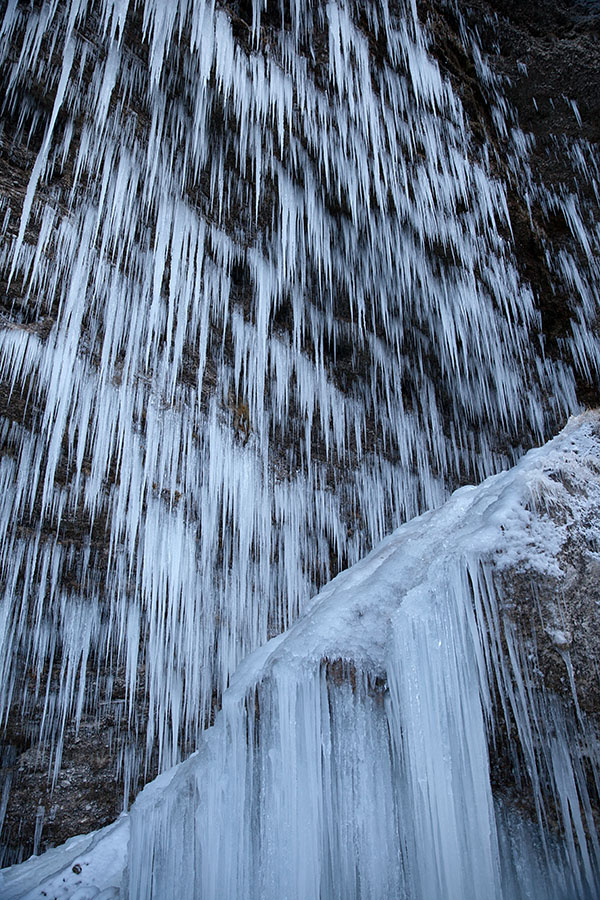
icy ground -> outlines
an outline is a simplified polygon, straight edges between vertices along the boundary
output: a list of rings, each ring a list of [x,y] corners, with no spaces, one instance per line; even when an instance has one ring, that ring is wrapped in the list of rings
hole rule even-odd
[[[511,677],[498,651],[497,612],[486,572],[519,569],[557,576],[559,550],[579,525],[600,541],[600,416],[590,412],[573,419],[553,441],[527,454],[514,468],[456,492],[444,506],[410,521],[379,544],[366,558],[338,576],[314,599],[306,614],[285,634],[269,642],[242,663],[223,699],[223,710],[198,753],[146,787],[130,811],[112,825],[0,873],[2,900],[140,898],[298,898],[406,897],[428,900],[511,898],[590,898],[598,896],[598,842],[573,747],[577,742],[553,707],[533,699],[527,674],[514,667],[518,646],[507,649],[513,665]],[[523,747],[544,735],[542,718],[554,709],[548,731],[552,760],[544,771],[543,753],[523,750],[541,820],[545,817],[542,781],[549,781],[566,836],[562,846],[492,800],[485,733],[493,712],[490,698],[493,676],[512,712]],[[486,607],[487,635],[482,635],[480,612],[471,607]],[[599,756],[589,737],[587,751],[593,768]],[[561,507],[562,515],[539,513],[541,497],[548,511]]]

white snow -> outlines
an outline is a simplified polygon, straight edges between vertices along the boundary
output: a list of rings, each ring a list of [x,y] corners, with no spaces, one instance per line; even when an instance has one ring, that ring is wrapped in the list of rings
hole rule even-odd
[[[51,900],[114,900],[119,897],[124,868],[126,864],[129,833],[129,823],[127,815],[122,815],[116,822],[94,833],[74,837],[58,848],[50,850],[38,857],[33,857],[18,866],[0,872],[0,889],[3,900],[37,900],[44,898]]]

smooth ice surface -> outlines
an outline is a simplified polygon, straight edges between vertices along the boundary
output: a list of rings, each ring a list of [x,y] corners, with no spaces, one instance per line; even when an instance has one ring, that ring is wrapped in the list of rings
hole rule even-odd
[[[443,507],[403,525],[360,562],[337,577],[314,599],[311,609],[287,632],[244,660],[223,698],[223,708],[196,754],[146,787],[116,828],[130,829],[122,888],[127,898],[289,898],[294,900],[405,897],[417,900],[595,898],[600,887],[599,847],[580,756],[582,746],[593,776],[600,776],[600,749],[594,729],[547,694],[535,678],[532,648],[517,634],[495,589],[497,574],[514,569],[550,577],[572,528],[584,527],[591,541],[600,531],[594,516],[600,502],[600,417],[591,413],[574,420],[547,446],[531,452],[513,469],[455,493]],[[524,790],[531,790],[538,811],[529,817],[508,801],[492,798],[488,746],[494,723],[509,709],[515,726],[513,748]],[[96,835],[98,851],[80,851],[75,843],[0,874],[0,886],[10,898],[39,897],[34,888],[56,860],[96,859],[95,853],[111,853],[111,831]],[[548,814],[558,814],[560,839]],[[562,484],[550,477],[562,472]]]

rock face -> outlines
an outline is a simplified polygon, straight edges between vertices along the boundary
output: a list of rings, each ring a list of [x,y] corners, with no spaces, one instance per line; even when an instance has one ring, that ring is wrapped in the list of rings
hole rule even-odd
[[[264,4],[149,3],[141,4],[9,4],[3,14],[0,68],[3,101],[0,140],[0,405],[2,437],[2,677],[4,858],[6,863],[112,820],[149,778],[194,749],[240,659],[293,622],[314,591],[402,521],[443,501],[450,489],[500,470],[555,430],[579,404],[598,404],[599,12],[593,3],[369,3],[362,7]],[[594,553],[591,521],[561,546],[556,579],[506,569],[502,586],[518,627],[535,636],[541,673],[552,691],[576,691],[582,713],[597,714]],[[553,475],[558,515],[571,488]],[[508,783],[508,765],[499,752],[498,781]]]

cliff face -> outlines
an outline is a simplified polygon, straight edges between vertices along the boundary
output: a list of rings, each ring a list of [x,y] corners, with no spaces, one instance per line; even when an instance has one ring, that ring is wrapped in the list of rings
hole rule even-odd
[[[112,820],[148,778],[194,748],[240,658],[291,623],[314,591],[404,519],[440,503],[452,488],[498,470],[554,431],[579,404],[598,404],[599,11],[591,4],[491,2],[287,6],[240,3],[161,5],[8,4],[2,26],[3,117],[0,138],[0,284],[4,630],[2,635],[5,815],[3,838],[7,862]],[[574,642],[573,665],[586,711],[598,712],[588,662],[594,655],[594,566],[574,536],[562,631]],[[546,627],[555,587],[531,585],[516,574],[511,587],[539,638],[545,678],[560,691],[564,685],[561,658]]]

